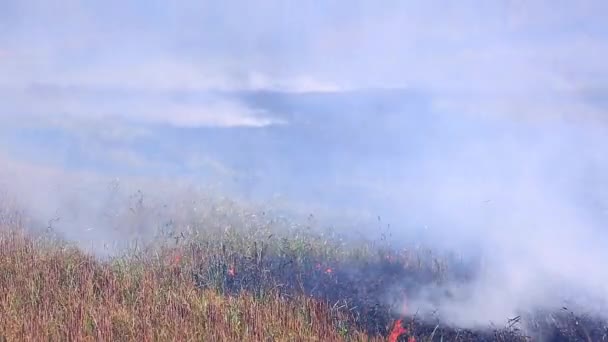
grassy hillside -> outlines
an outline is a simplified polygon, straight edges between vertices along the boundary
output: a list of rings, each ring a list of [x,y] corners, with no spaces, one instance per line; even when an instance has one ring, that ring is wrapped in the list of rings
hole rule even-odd
[[[406,307],[408,294],[420,287],[451,281],[466,281],[474,275],[467,268],[444,256],[438,257],[429,251],[394,250],[381,242],[343,243],[338,236],[330,236],[299,228],[278,230],[254,224],[234,226],[203,224],[204,229],[165,232],[162,237],[106,259],[92,257],[48,232],[34,234],[16,220],[4,224],[0,230],[0,337],[4,340],[95,340],[263,341],[519,341],[529,340],[519,328],[517,319],[506,326],[474,331],[451,328],[439,322],[422,321]],[[557,313],[537,318],[534,340],[567,341],[599,341],[607,337],[604,323],[566,313]]]
[[[337,310],[318,300],[305,296],[282,297],[278,291],[270,291],[263,296],[245,291],[232,294],[223,293],[216,289],[199,287],[188,270],[192,261],[178,260],[167,250],[156,256],[135,255],[104,262],[100,262],[76,249],[57,242],[34,240],[25,236],[22,231],[4,230],[0,238],[0,287],[2,291],[0,302],[0,336],[10,341],[21,340],[104,340],[108,341],[131,340],[174,340],[219,341],[264,340],[283,341],[302,340],[319,341],[340,340],[347,336],[355,340],[372,340],[364,333],[350,326],[351,317],[344,310]]]

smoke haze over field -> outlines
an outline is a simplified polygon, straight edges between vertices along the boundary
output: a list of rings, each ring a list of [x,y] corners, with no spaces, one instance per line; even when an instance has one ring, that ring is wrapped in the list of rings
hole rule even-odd
[[[121,234],[103,227],[118,224],[105,219],[108,210],[121,208],[120,202],[109,203],[109,181],[115,178],[166,201],[180,198],[179,190],[192,183],[245,200],[273,203],[300,212],[311,212],[346,223],[382,216],[398,243],[422,241],[436,248],[483,255],[485,267],[478,281],[464,289],[451,289],[463,298],[432,298],[440,304],[440,314],[453,323],[466,326],[503,321],[528,309],[562,307],[564,295],[578,297],[571,306],[608,313],[582,296],[608,301],[608,270],[603,266],[608,240],[608,59],[608,5],[602,1],[495,1],[490,3],[425,1],[407,2],[338,1],[322,4],[269,1],[263,3],[192,1],[168,4],[152,1],[103,1],[95,4],[75,1],[8,1],[0,3],[0,177],[0,185],[20,201],[37,220],[45,224],[56,216],[67,215],[74,219],[56,222],[56,228],[77,241],[121,239]],[[408,305],[426,309],[432,302],[423,292]],[[376,224],[363,234],[377,238]]]

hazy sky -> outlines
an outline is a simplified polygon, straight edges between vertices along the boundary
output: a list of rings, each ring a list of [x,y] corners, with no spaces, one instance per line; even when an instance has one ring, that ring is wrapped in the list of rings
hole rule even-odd
[[[549,170],[591,163],[601,152],[608,99],[608,26],[603,22],[608,9],[604,1],[498,1],[488,2],[386,1],[302,2],[188,1],[178,2],[142,1],[1,1],[0,6],[0,146],[10,158],[119,174],[177,174],[238,181],[239,190],[288,193],[322,199],[334,190],[342,202],[360,197],[375,210],[389,211],[384,203],[414,202],[418,191],[403,192],[425,182],[433,183],[419,191],[429,193],[437,177],[466,183],[486,179],[485,183],[504,186],[508,180],[521,181],[522,165],[541,164],[543,180]],[[478,197],[488,197],[486,186]],[[580,152],[559,153],[564,148]]]
[[[491,168],[518,167],[507,155],[497,158],[499,144],[521,158],[521,152],[533,153],[532,144],[551,150],[577,143],[599,149],[591,130],[600,138],[605,126],[608,84],[608,27],[605,23],[608,5],[603,1],[497,1],[490,2],[386,1],[380,3],[367,1],[298,2],[192,1],[173,2],[147,1],[1,1],[0,5],[0,145],[11,158],[131,174],[154,172],[254,179],[272,192],[295,187],[290,178],[296,171],[323,185],[345,183],[387,199],[386,190],[395,179],[422,177],[425,163],[435,164],[463,155],[456,165],[478,153],[491,155]],[[435,171],[442,167],[426,165]]]
[[[94,151],[95,159],[137,166],[152,162],[172,167],[196,160],[210,161],[208,156],[177,151],[197,141],[180,142],[180,133],[164,140],[165,128],[234,127],[264,127],[270,125],[289,125],[296,115],[309,117],[313,126],[335,125],[342,120],[347,128],[357,131],[368,124],[353,119],[353,110],[380,130],[419,121],[433,113],[453,118],[468,115],[483,117],[507,117],[511,120],[546,118],[601,119],[605,113],[608,70],[603,58],[608,55],[608,28],[603,22],[608,9],[604,1],[498,1],[488,2],[386,1],[381,3],[361,1],[303,2],[186,1],[173,3],[156,1],[1,1],[0,5],[0,112],[3,128],[37,127],[33,141],[26,134],[4,143],[14,150],[19,140],[49,150],[47,155],[75,155],[62,146],[53,146],[76,136],[85,151]],[[153,130],[155,139],[162,140],[167,154],[151,157],[143,145],[134,143]],[[389,105],[378,95],[383,88],[399,91],[408,96],[393,96]],[[322,101],[299,101],[298,93],[323,93]],[[264,95],[259,92],[279,92],[265,101],[255,101]],[[366,134],[353,133],[351,138],[365,139]],[[395,147],[389,142],[379,150]],[[362,98],[361,92],[376,90]],[[349,134],[341,127],[336,134]],[[385,115],[390,109],[397,118]]]
[[[374,88],[395,88],[415,90],[429,97],[433,107],[447,113],[473,113],[483,115],[553,116],[598,114],[605,105],[604,93],[608,76],[604,60],[608,47],[608,30],[604,22],[608,7],[603,1],[497,1],[489,2],[385,1],[381,4],[361,1],[308,2],[266,1],[262,4],[242,1],[184,1],[180,2],[140,1],[5,1],[0,4],[0,85],[7,100],[2,102],[4,115],[28,113],[68,121],[114,116],[144,123],[160,123],[178,126],[261,126],[282,122],[284,113],[267,113],[244,102],[232,94],[239,91],[334,92]],[[196,92],[197,103],[182,102],[176,94],[185,91]]]

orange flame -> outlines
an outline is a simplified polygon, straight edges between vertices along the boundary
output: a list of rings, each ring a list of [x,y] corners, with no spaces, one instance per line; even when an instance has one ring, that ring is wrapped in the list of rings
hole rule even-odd
[[[388,337],[388,342],[397,342],[399,337],[403,335],[408,333],[407,329],[403,327],[403,321],[404,320],[400,319],[396,321]],[[415,337],[409,337],[407,342],[416,342],[416,341]]]
[[[402,325],[402,320],[400,319],[395,322],[395,323],[388,337],[388,342],[397,342],[398,338],[403,334],[407,333],[407,329],[405,329]]]
[[[227,271],[229,276],[234,277],[236,274],[236,270],[235,270],[234,266],[230,266]]]

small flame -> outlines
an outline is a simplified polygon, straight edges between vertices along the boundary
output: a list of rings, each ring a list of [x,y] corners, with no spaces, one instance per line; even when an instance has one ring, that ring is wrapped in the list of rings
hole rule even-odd
[[[236,271],[234,267],[235,266],[231,266],[229,267],[227,272],[229,276],[234,277],[236,275]]]
[[[325,271],[326,274],[332,274],[333,272],[334,271],[330,268],[327,268]]]
[[[171,259],[171,263],[173,266],[177,266],[181,261],[182,260],[182,256],[180,252],[174,252]]]
[[[388,342],[397,342],[399,337],[403,335],[404,334],[409,333],[407,329],[403,327],[403,321],[404,320],[400,319],[396,321],[388,337]],[[415,337],[409,337],[407,342],[416,342],[416,341]]]

